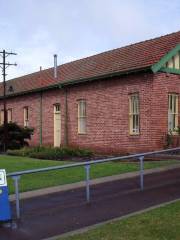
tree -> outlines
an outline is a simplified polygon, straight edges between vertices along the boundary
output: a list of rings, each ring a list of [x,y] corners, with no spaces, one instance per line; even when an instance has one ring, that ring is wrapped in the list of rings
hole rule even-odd
[[[15,123],[8,123],[7,126],[7,149],[18,149],[25,146],[28,146],[28,140],[30,140],[32,135],[34,131],[34,129],[33,128],[23,127],[20,126]],[[1,152],[3,150],[4,142],[4,125],[1,125],[0,128],[0,148]]]

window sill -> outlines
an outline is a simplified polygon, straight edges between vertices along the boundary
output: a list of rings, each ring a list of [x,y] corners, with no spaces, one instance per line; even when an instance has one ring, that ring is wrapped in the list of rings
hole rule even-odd
[[[87,133],[78,133],[78,135],[87,135]]]
[[[172,133],[167,133],[173,136],[178,136],[179,135],[178,132],[170,132]]]
[[[131,137],[140,136],[140,133],[130,133],[129,136]]]

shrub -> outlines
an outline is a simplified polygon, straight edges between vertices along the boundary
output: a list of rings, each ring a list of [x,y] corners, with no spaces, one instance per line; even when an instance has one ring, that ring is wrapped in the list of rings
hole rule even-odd
[[[19,149],[25,146],[28,146],[28,141],[26,140],[30,140],[34,130],[31,128],[25,127],[21,127],[15,123],[8,123],[7,126],[7,149]],[[1,125],[0,128],[0,150],[3,150],[4,144],[4,125]]]
[[[6,152],[10,155],[17,156],[25,156],[33,158],[43,159],[54,160],[62,160],[69,157],[89,157],[93,155],[92,151],[85,149],[74,148],[62,147],[47,147],[41,146],[43,147],[38,146],[36,147],[25,147],[21,149],[17,150],[9,150]]]
[[[176,130],[177,134],[180,135],[180,126],[178,126]]]

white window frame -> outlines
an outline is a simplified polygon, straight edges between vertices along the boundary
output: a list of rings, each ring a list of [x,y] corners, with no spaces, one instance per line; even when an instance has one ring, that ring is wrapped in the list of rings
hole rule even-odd
[[[7,119],[8,123],[12,122],[12,108],[9,108],[7,111]]]
[[[57,103],[55,104],[54,105],[54,113],[59,113],[60,111],[60,105],[61,104]]]
[[[177,134],[177,130],[176,132],[178,125],[178,102],[179,98],[178,94],[174,93],[169,93],[168,96],[168,132],[171,132],[173,134]]]
[[[1,109],[0,114],[0,125],[3,125],[4,123],[4,111],[5,110]]]
[[[25,106],[27,107],[24,107],[24,127],[28,127],[29,125],[29,107]]]
[[[129,95],[129,131],[130,135],[139,135],[140,133],[140,102],[139,95],[138,93],[134,93]]]
[[[87,108],[86,100],[78,100],[78,134],[86,134],[87,132],[87,128],[86,123],[87,119],[86,112],[86,106]]]

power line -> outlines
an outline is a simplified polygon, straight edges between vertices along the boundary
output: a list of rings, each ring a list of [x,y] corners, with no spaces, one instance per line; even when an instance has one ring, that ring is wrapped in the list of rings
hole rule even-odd
[[[0,56],[1,56],[3,61],[0,64],[1,69],[2,67],[3,83],[3,104],[4,108],[3,106],[4,116],[4,153],[7,149],[7,116],[6,99],[6,69],[10,66],[17,66],[17,64],[15,63],[11,64],[13,63],[6,62],[7,57],[10,55],[18,55],[15,53],[11,52],[7,52],[4,50],[0,52]]]

